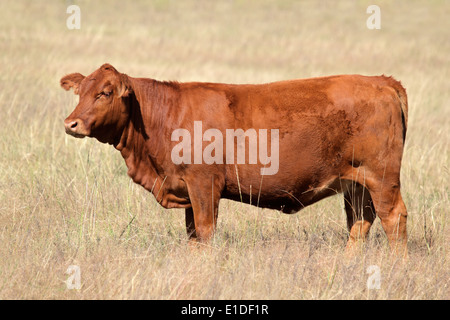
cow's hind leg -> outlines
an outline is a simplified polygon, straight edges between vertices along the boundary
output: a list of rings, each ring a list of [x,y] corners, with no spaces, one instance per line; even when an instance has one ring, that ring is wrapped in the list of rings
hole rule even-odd
[[[369,191],[361,185],[357,183],[351,183],[344,192],[345,209],[347,217],[347,225],[349,233],[349,236],[347,244],[347,250],[350,250],[354,248],[356,243],[363,241],[367,238],[370,228],[375,218],[375,211]]]
[[[399,183],[383,183],[379,182],[377,186],[370,188],[376,212],[381,221],[382,226],[387,236],[391,249],[395,252],[405,256],[407,255],[407,232],[406,228],[407,216],[407,211],[400,192],[400,187]]]
[[[407,256],[407,232],[406,227],[407,215],[407,211],[400,192],[400,161],[397,159],[388,159],[386,161],[386,165],[377,167],[374,165],[366,167],[375,167],[376,170],[370,170],[363,168],[357,169],[363,173],[359,175],[359,183],[365,187],[369,191],[372,202],[372,209],[374,208],[377,216],[380,218],[382,226],[387,236],[391,249],[397,253]],[[352,175],[356,177],[358,172],[355,171]],[[398,164],[396,167],[394,164]]]

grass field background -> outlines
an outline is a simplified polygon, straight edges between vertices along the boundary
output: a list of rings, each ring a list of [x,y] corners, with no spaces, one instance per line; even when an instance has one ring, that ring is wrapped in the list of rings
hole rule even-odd
[[[7,1],[0,1],[0,202],[0,299],[450,299],[450,222],[449,213],[450,73],[450,5],[448,1],[273,1],[135,1]],[[64,134],[63,120],[77,104],[78,97],[61,89],[58,79],[70,72],[91,73],[106,61],[128,75],[164,80],[254,83],[337,74],[392,75],[405,86],[409,99],[409,123],[402,170],[402,194],[408,209],[409,260],[405,263],[390,255],[384,233],[377,219],[368,242],[355,257],[344,255],[347,233],[342,195],[329,198],[294,215],[290,215],[225,200],[221,201],[217,234],[206,250],[192,251],[187,244],[183,210],[166,210],[157,205],[152,195],[129,179],[123,159],[117,151],[92,139],[75,139]],[[366,7],[375,3],[381,7],[381,30],[368,30]],[[75,3],[81,8],[81,29],[68,30],[66,7]],[[71,264],[81,269],[81,289],[68,289],[65,282],[69,276],[66,271]],[[367,268],[372,265],[380,267],[381,285],[379,290],[367,288]]]

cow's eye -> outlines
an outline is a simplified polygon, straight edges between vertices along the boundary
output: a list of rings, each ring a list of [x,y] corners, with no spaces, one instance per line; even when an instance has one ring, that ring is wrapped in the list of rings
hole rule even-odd
[[[100,92],[97,96],[97,99],[101,98],[102,96],[106,97],[110,97],[112,93],[112,91],[104,91]]]

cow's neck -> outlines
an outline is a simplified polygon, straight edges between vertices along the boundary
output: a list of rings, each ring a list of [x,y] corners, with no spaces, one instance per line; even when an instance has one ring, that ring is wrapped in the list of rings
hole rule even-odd
[[[164,182],[166,178],[164,170],[161,165],[165,163],[167,154],[166,149],[167,141],[163,141],[167,136],[163,112],[168,106],[162,105],[169,102],[160,96],[164,89],[157,81],[149,79],[131,79],[133,86],[133,94],[129,97],[130,109],[130,120],[122,135],[119,142],[116,147],[121,153],[125,161],[128,168],[128,174],[134,181],[153,193],[159,202],[164,195]]]

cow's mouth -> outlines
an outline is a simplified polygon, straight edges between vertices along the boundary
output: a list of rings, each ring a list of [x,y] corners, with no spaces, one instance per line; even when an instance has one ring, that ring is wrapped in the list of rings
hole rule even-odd
[[[87,135],[80,134],[72,131],[66,130],[66,133],[76,138],[85,138],[86,136]]]

